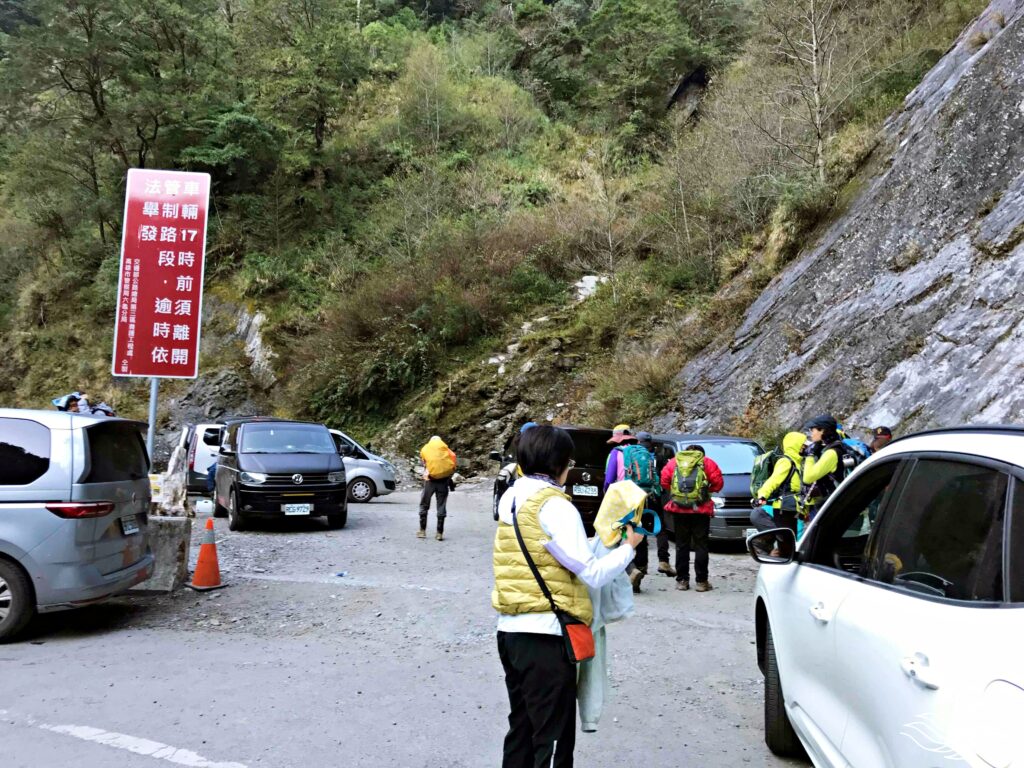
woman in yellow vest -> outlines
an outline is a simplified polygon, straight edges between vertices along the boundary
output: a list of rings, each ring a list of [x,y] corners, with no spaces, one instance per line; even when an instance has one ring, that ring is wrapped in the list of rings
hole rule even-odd
[[[536,426],[523,433],[517,453],[523,476],[501,497],[493,557],[495,584],[491,602],[499,614],[497,640],[510,702],[509,729],[504,742],[503,768],[572,767],[576,725],[576,665],[568,660],[558,620],[528,564],[512,522],[517,521],[524,544],[558,608],[589,625],[594,615],[587,587],[599,589],[627,568],[642,537],[629,527],[625,543],[599,559],[593,555],[579,514],[563,490],[572,461],[574,446],[568,432],[552,426]]]

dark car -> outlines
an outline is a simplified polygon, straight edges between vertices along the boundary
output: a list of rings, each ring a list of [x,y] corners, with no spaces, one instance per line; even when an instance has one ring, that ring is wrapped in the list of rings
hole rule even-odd
[[[565,489],[580,513],[588,536],[594,536],[593,522],[596,518],[604,493],[603,487],[606,461],[612,447],[608,442],[612,435],[612,430],[558,425],[569,433],[574,443],[574,467],[570,469]],[[489,457],[501,463],[502,468],[494,483],[492,505],[493,519],[498,520],[498,502],[508,487],[510,477],[515,471],[515,459],[514,445],[517,434],[506,443],[502,452],[493,451]]]
[[[712,519],[710,529],[710,539],[721,541],[739,541],[745,539],[745,530],[752,527],[750,522],[751,504],[750,483],[754,460],[763,450],[757,442],[746,438],[716,435],[672,434],[655,435],[656,451],[659,468],[664,466],[677,452],[693,444],[700,444],[707,454],[721,469],[724,479],[723,489],[711,496],[715,506],[715,515]],[[665,514],[666,524],[674,532],[673,514]]]
[[[321,424],[281,420],[252,418],[226,422],[215,478],[215,514],[228,515],[230,531],[243,530],[247,522],[255,518],[276,519],[287,517],[326,517],[329,528],[343,528],[347,521],[347,491],[344,464],[327,427]]]

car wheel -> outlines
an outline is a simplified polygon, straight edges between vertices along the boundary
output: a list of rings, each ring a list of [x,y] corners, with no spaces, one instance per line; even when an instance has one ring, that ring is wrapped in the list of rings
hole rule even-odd
[[[499,521],[499,506],[500,498],[496,491],[495,493],[492,494],[492,512],[494,521]]]
[[[782,757],[806,757],[806,753],[786,713],[782,687],[779,674],[772,632],[769,625],[765,643],[764,727],[766,744],[773,753]]]
[[[213,496],[214,509],[213,513],[213,517],[217,518],[221,518],[226,517],[228,513],[227,509],[218,503],[217,500],[216,493],[214,493]]]
[[[349,501],[357,503],[366,503],[371,501],[377,494],[375,485],[372,480],[365,478],[358,478],[349,484],[347,493]]]
[[[347,522],[347,507],[342,507],[340,511],[336,514],[329,514],[327,517],[327,524],[329,529],[339,529],[344,528]]]
[[[245,530],[245,524],[239,509],[238,497],[236,489],[232,489],[229,496],[229,505],[227,510],[228,522],[228,527],[230,531],[239,532]]]
[[[23,570],[13,563],[0,559],[0,643],[9,642],[24,630],[35,614],[35,600],[30,580]]]

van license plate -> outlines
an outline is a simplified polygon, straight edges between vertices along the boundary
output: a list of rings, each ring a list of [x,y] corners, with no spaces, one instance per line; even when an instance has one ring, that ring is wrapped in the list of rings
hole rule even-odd
[[[594,485],[573,485],[572,490],[572,494],[575,496],[598,497],[598,487]]]
[[[120,518],[120,524],[124,535],[131,535],[139,533],[140,529],[135,515]]]
[[[307,504],[286,504],[282,505],[282,509],[285,515],[307,515],[311,513],[313,506],[314,505],[306,503]]]

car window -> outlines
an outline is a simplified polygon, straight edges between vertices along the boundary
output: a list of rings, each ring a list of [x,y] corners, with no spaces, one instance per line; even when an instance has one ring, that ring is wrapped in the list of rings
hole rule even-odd
[[[218,447],[220,443],[222,433],[222,429],[218,428],[208,428],[204,430],[202,440],[205,445],[213,447]]]
[[[138,430],[134,425],[125,423],[105,423],[92,426],[85,430],[89,456],[89,473],[83,482],[87,484],[113,482],[141,479],[147,476],[149,465],[144,442]]]
[[[890,461],[877,464],[866,470],[841,488],[833,497],[828,508],[821,515],[815,526],[809,561],[827,567],[862,576],[867,575],[871,537],[879,523],[879,512],[893,490],[901,461]]]
[[[1024,603],[1024,482],[1015,479],[1014,484],[1009,549],[1010,557],[1009,576],[1010,592],[1009,599],[1014,602]]]
[[[607,443],[608,438],[602,433],[594,434],[585,432],[569,431],[574,444],[574,460],[577,466],[598,467],[604,467],[611,448]]]
[[[48,471],[50,464],[50,430],[37,422],[25,419],[0,418],[0,485],[27,485],[36,481]]]
[[[285,454],[289,453],[302,454],[332,454],[337,452],[331,433],[324,427],[319,425],[274,422],[270,423],[247,423],[242,430],[240,452],[252,454],[266,453]]]
[[[914,464],[898,501],[887,513],[873,561],[871,578],[915,593],[958,600],[981,601],[1001,601],[1003,596],[1003,529],[1009,476],[993,468],[957,461],[938,459],[921,459]]]

